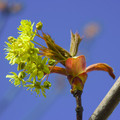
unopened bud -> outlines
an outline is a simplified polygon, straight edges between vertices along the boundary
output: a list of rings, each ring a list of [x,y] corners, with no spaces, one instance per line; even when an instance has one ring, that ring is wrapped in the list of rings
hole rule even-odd
[[[18,71],[24,69],[25,65],[25,63],[24,62],[20,62],[18,65],[17,69]]]
[[[49,81],[45,81],[44,83],[44,87],[48,89],[49,89],[50,86],[51,88],[51,83]]]
[[[26,75],[25,72],[21,71],[18,75],[18,78],[22,78],[21,79],[25,78]]]
[[[37,30],[41,30],[43,25],[41,21],[36,24],[36,28]]]
[[[15,41],[15,38],[11,36],[9,36],[8,39],[9,42],[12,43]]]
[[[52,66],[56,63],[56,61],[52,59],[51,58],[48,62],[49,65]]]

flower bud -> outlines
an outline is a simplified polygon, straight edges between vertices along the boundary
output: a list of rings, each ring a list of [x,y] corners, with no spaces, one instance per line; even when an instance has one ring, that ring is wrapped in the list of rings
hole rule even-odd
[[[24,69],[25,65],[25,63],[24,62],[20,62],[18,65],[17,69],[18,71]]]
[[[44,88],[50,89],[48,88],[51,87],[51,83],[49,81],[45,81],[44,84]]]
[[[52,66],[54,65],[56,61],[52,59],[51,58],[48,62],[49,65]]]
[[[43,25],[41,21],[36,24],[36,28],[37,30],[41,30]]]
[[[15,38],[11,36],[9,36],[8,39],[9,42],[12,43],[15,41]]]
[[[18,75],[18,78],[24,79],[26,75],[25,72],[21,71]]]

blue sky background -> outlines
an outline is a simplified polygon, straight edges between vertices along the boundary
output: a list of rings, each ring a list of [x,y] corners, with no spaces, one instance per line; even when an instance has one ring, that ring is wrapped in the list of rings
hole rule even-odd
[[[11,36],[18,37],[17,28],[20,24],[21,19],[27,19],[32,21],[36,23],[42,20],[43,24],[43,31],[50,34],[57,44],[69,51],[70,41],[70,29],[74,32],[78,31],[82,37],[84,34],[84,28],[87,24],[92,23],[96,23],[100,26],[100,30],[98,34],[94,38],[86,40],[85,36],[79,47],[79,51],[85,53],[87,61],[87,66],[92,64],[101,62],[106,63],[113,67],[117,80],[120,74],[120,58],[119,54],[120,38],[120,0],[102,0],[98,1],[94,0],[85,0],[87,1],[79,0],[35,0],[23,1],[18,0],[24,5],[22,11],[17,14],[8,16],[7,21],[5,21],[5,25],[0,34],[0,120],[62,120],[74,120],[76,116],[75,109],[76,105],[75,100],[70,93],[70,86],[66,78],[62,76],[54,75],[50,75],[49,79],[52,83],[52,87],[47,93],[47,98],[42,97],[36,97],[36,94],[31,95],[31,92],[26,90],[25,88],[18,88],[11,84],[8,79],[5,78],[6,74],[11,71],[16,71],[16,66],[11,66],[5,58],[4,46],[8,36],[13,35]],[[88,120],[88,119],[104,97],[109,90],[115,82],[106,72],[99,72],[95,71],[88,74],[88,78],[85,85],[82,96],[82,104],[84,109],[83,116],[83,120]],[[108,120],[119,120],[120,116],[120,105],[118,105]],[[3,18],[0,16],[0,20]]]

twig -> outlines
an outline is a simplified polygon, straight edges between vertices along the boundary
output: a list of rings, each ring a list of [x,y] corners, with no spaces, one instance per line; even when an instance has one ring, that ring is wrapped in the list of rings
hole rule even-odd
[[[116,107],[120,101],[120,76],[118,79],[114,84],[107,94],[99,105],[89,119],[90,120],[106,120],[110,115]]]
[[[78,90],[76,91],[73,93],[72,93],[75,98],[76,98],[76,102],[77,106],[75,110],[76,112],[76,116],[77,120],[82,120],[83,106],[82,108],[81,99],[82,91]]]
[[[70,51],[71,56],[73,57],[77,54],[79,45],[82,39],[81,39],[79,34],[77,33],[73,34],[71,30],[71,38]],[[76,105],[77,103],[76,112],[76,116],[77,120],[82,120],[83,107],[82,106],[81,99],[82,91],[78,90],[76,92],[75,90],[73,94],[72,92],[73,96],[76,98]]]

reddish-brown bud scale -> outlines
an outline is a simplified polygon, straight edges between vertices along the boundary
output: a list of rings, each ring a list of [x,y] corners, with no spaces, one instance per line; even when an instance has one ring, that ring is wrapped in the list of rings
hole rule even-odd
[[[67,77],[71,86],[72,90],[72,92],[76,90],[80,90],[82,91],[87,78],[87,73],[91,71],[98,70],[100,70],[108,72],[110,76],[111,76],[114,80],[115,76],[113,72],[113,69],[108,65],[104,63],[99,63],[91,65],[86,68],[86,63],[85,56],[81,55],[81,56],[70,58],[67,59],[65,63],[67,75]]]
[[[86,68],[86,63],[85,56],[81,55],[81,56],[70,58],[68,58],[65,62],[65,68],[63,68],[56,66],[51,66],[49,67],[50,71],[50,73],[56,73],[61,74],[67,76],[67,78],[70,84],[72,89],[71,92],[73,92],[77,90],[78,90],[82,91],[84,87],[84,85],[87,79],[87,75],[88,77],[87,73],[93,71],[97,70],[97,71],[99,70],[108,72],[110,76],[114,79],[115,77],[115,75],[114,75],[112,67],[111,67],[108,65],[104,63],[99,63],[91,65]]]

